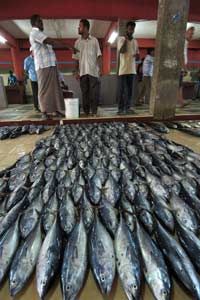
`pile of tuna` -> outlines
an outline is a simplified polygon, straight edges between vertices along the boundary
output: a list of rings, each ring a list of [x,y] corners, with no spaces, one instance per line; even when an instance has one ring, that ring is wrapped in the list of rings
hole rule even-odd
[[[8,277],[11,297],[22,291],[36,267],[36,283],[39,296],[44,299],[50,287],[51,282],[60,275],[64,300],[75,300],[84,284],[87,272],[90,267],[102,294],[110,294],[114,279],[117,273],[128,300],[141,299],[145,279],[156,300],[172,299],[172,283],[171,276],[174,274],[195,299],[200,299],[200,240],[198,236],[200,217],[200,155],[183,146],[167,140],[157,133],[140,125],[119,123],[75,125],[57,127],[52,136],[39,141],[31,154],[23,156],[14,165],[0,173],[0,284]]]
[[[25,125],[23,126],[6,126],[0,127],[0,140],[11,139],[16,138],[22,135],[27,134],[40,134],[46,131],[46,130],[50,130],[48,126],[40,125]]]

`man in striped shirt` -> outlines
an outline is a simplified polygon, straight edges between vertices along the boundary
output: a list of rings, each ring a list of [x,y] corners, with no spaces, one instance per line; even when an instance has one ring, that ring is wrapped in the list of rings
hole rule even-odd
[[[60,86],[58,70],[57,70],[55,53],[52,47],[62,47],[76,51],[73,47],[70,46],[63,42],[50,38],[43,32],[44,28],[42,18],[38,15],[33,15],[31,18],[31,22],[32,28],[29,39],[34,56],[35,68],[37,73],[38,83],[38,95],[40,106],[41,111],[44,119],[49,119],[51,114],[63,115],[62,113],[64,109],[64,100],[62,91]]]

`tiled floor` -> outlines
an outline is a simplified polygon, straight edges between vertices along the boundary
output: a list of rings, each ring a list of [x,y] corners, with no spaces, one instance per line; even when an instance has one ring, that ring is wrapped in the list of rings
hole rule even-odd
[[[35,111],[32,104],[24,104],[22,105],[11,105],[6,109],[0,110],[0,121],[5,121],[10,120],[14,121],[25,120],[41,120],[41,114]],[[200,114],[200,101],[193,101],[190,105],[183,108],[182,109],[178,108],[177,109],[176,113],[179,114]],[[102,107],[100,106],[98,110],[98,115],[101,117],[116,117],[117,113],[117,106],[109,107]],[[132,116],[149,116],[150,114],[148,105],[143,105],[143,106],[135,108],[135,114]]]
[[[33,150],[36,141],[40,139],[45,136],[48,136],[53,131],[49,131],[39,136],[35,135],[30,136],[26,135],[13,140],[8,140],[0,141],[0,170],[11,165],[21,156]],[[126,298],[121,288],[118,280],[116,280],[111,294],[110,296],[104,297],[101,295],[94,281],[93,276],[89,274],[84,288],[80,296],[79,300],[125,300]],[[194,150],[200,152],[200,139],[175,130],[171,130],[167,137],[177,142],[185,145],[190,147]],[[35,280],[33,277],[29,282],[24,292],[15,297],[15,300],[29,300],[27,299],[35,300],[39,299],[36,292],[35,284]],[[190,300],[193,299],[184,292],[176,282],[174,285],[173,300]],[[62,299],[59,281],[57,280],[54,285],[46,299],[49,300],[58,300]],[[8,282],[6,281],[0,290],[0,300],[9,300],[14,299],[9,296]],[[144,293],[144,300],[154,300],[149,290],[146,285]]]

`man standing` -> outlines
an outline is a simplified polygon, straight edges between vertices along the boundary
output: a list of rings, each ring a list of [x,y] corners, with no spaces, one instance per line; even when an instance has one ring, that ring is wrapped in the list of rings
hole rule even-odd
[[[135,22],[129,21],[126,25],[127,32],[125,36],[119,37],[118,41],[119,61],[119,69],[118,73],[119,81],[119,85],[118,114],[135,113],[131,108],[131,100],[132,96],[133,82],[136,76],[136,61],[139,57],[139,52],[138,45],[137,41],[133,38],[133,34],[135,30],[135,26],[136,26]]]
[[[24,69],[27,74],[29,79],[30,79],[31,83],[32,91],[33,95],[33,99],[35,110],[40,112],[38,105],[38,90],[37,75],[36,73],[34,61],[33,55],[32,53],[27,57],[25,58],[24,63]]]
[[[38,95],[41,112],[43,113],[43,118],[46,119],[50,118],[49,114],[56,113],[63,116],[62,112],[64,109],[64,101],[62,92],[59,81],[59,77],[57,68],[56,63],[56,57],[54,52],[52,46],[63,47],[76,51],[73,47],[69,46],[64,43],[50,38],[45,34],[43,32],[43,21],[39,15],[33,15],[31,18],[31,22],[32,28],[29,39],[34,56],[35,68],[37,73],[38,85]]]
[[[101,52],[98,40],[94,37],[89,34],[90,24],[88,20],[82,19],[79,24],[78,32],[81,36],[75,43],[75,48],[80,51],[72,56],[76,61],[76,68],[75,73],[78,80],[80,77],[80,85],[82,93],[83,109],[87,117],[91,111],[94,117],[97,115],[98,98],[99,90],[99,77],[101,73]]]
[[[17,79],[15,75],[14,75],[12,70],[9,71],[8,82],[8,86],[16,86],[17,84]]]
[[[184,102],[183,95],[183,78],[187,73],[188,55],[188,45],[189,43],[192,39],[195,31],[195,27],[191,26],[193,27],[188,28],[185,35],[185,43],[183,57],[182,68],[179,81],[179,91],[178,102],[181,108],[189,104],[191,103],[189,102]]]
[[[143,68],[142,66],[143,72],[143,78],[141,86],[141,89],[138,97],[138,101],[137,102],[141,104],[143,101],[144,96],[145,98],[145,103],[149,104],[150,98],[151,86],[151,82],[153,74],[154,55],[154,50],[153,48],[149,48],[148,50],[147,48],[147,54],[143,62]]]

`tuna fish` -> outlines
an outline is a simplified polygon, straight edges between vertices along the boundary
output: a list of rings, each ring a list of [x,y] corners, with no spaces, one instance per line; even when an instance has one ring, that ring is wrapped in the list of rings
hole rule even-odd
[[[138,248],[135,237],[135,233],[134,235],[131,234],[122,217],[120,219],[120,223],[117,230],[115,237],[115,244],[116,260],[117,270],[124,290],[128,300],[133,300],[131,299],[139,300],[141,296],[141,292],[142,274],[140,259]]]
[[[14,255],[16,251],[19,244],[20,237],[19,232],[19,217],[14,224],[14,225],[10,227],[0,240],[0,285],[5,277],[5,276],[12,261]]]
[[[85,225],[86,230],[89,230],[94,221],[94,211],[92,206],[86,194],[86,192],[85,192],[82,200],[81,207],[81,213],[84,225]]]
[[[40,299],[44,299],[44,298],[48,291],[50,284],[52,281],[55,275],[58,270],[59,264],[61,257],[62,245],[62,241],[61,232],[58,223],[57,218],[55,218],[55,220],[51,228],[47,234],[44,240],[42,245],[37,263],[36,270],[36,275],[37,289]]]
[[[67,194],[66,195],[64,199],[63,197],[60,204],[59,213],[61,227],[66,234],[70,234],[74,227],[76,222],[75,215],[75,208],[69,191],[65,193]]]
[[[35,229],[21,245],[18,249],[15,255],[11,265],[9,277],[9,283],[10,293],[12,297],[14,296],[22,290],[26,284],[28,280],[32,274],[36,265],[42,242],[41,230],[41,226],[40,221]]]
[[[194,212],[181,198],[174,194],[172,194],[172,196],[170,198],[170,205],[173,213],[176,219],[180,223],[185,227],[195,233],[197,233],[199,225],[195,214]]]
[[[142,258],[144,275],[147,282],[156,300],[167,300],[171,299],[171,282],[167,267],[164,260],[163,256],[157,245],[139,224],[137,222],[137,237],[139,245]]]
[[[103,198],[102,199],[100,202],[100,206],[99,211],[101,218],[107,229],[110,233],[114,236],[115,233],[117,228],[118,222],[116,213],[115,209],[108,201]]]
[[[104,227],[99,220],[97,215],[90,233],[89,242],[89,252],[90,262],[92,270],[94,277],[98,284],[103,295],[104,294],[109,294],[111,290],[115,275],[115,256],[113,242],[110,236]]]
[[[197,300],[200,299],[200,281],[199,276],[196,271],[188,256],[184,250],[175,239],[176,238],[172,237],[158,222],[157,227],[157,240],[159,245],[167,259],[171,267],[176,274],[179,279]]]
[[[70,235],[65,248],[64,256],[62,265],[61,276],[62,290],[63,296],[63,300],[75,300],[79,292],[83,285],[86,273],[87,267],[87,236],[82,219],[81,217],[80,222],[76,224],[75,228]]]

